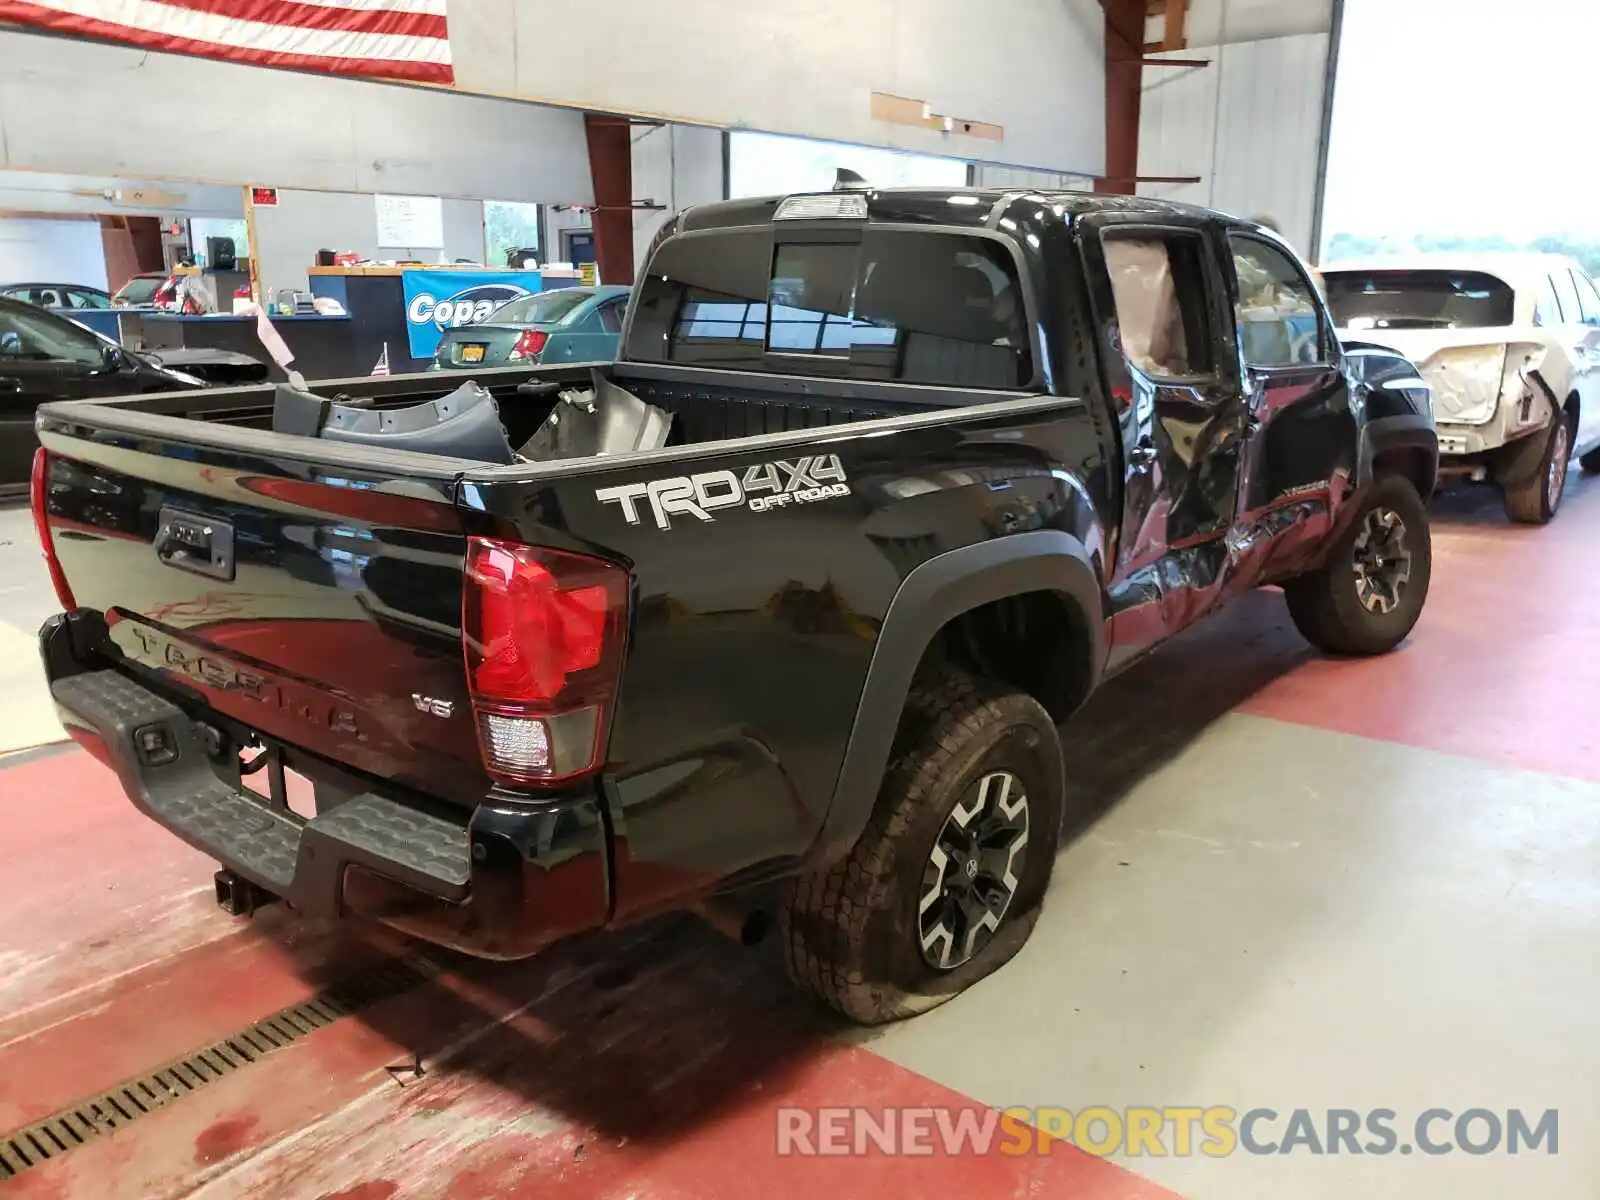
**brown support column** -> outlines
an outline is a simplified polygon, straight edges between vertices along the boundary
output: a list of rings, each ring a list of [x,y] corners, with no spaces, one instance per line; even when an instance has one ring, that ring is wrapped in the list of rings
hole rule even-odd
[[[1096,192],[1115,194],[1133,194],[1136,190],[1145,24],[1148,0],[1103,0],[1105,21],[1106,129],[1106,177],[1096,182]]]
[[[587,113],[584,119],[595,203],[592,220],[599,277],[607,284],[632,284],[634,277],[633,229],[630,125],[625,119]]]

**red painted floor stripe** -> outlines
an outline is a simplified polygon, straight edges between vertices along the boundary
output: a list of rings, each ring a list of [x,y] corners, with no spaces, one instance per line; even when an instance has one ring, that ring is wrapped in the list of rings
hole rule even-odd
[[[490,997],[449,980],[427,985],[324,1028],[129,1125],[29,1171],[7,1185],[7,1195],[69,1200],[149,1200],[190,1195],[199,1185],[282,1139],[297,1137],[320,1120],[375,1090],[400,1090],[387,1071],[420,1055],[426,1060],[460,1038],[492,1026],[513,1004],[507,997]],[[498,970],[509,987],[539,967],[529,964],[516,971]],[[293,1192],[274,1185],[255,1192],[255,1196],[288,1196]]]
[[[818,1109],[857,1104],[872,1111],[926,1109],[983,1118],[987,1108],[862,1049],[837,1047],[805,1059],[776,1086],[754,1080],[715,1115],[664,1138],[615,1136],[593,1128],[564,1127],[547,1112],[530,1108],[515,1073],[488,1081],[468,1071],[446,1073],[405,1092],[380,1093],[335,1115],[306,1138],[290,1140],[245,1164],[198,1194],[208,1200],[271,1194],[320,1200],[479,1200],[491,1196],[514,1200],[548,1197],[634,1197],[640,1200],[745,1200],[752,1196],[908,1197],[1069,1197],[1075,1200],[1170,1200],[1176,1194],[1063,1143],[1015,1157],[997,1151],[894,1156],[875,1151],[859,1156],[780,1156],[776,1150],[779,1107]]]
[[[1434,576],[1427,606],[1413,638],[1395,655],[1366,661],[1315,660],[1268,684],[1242,707],[1244,712],[1520,767],[1600,781],[1600,561],[1600,481],[1574,482],[1562,511],[1549,527],[1508,526],[1493,502],[1480,495],[1444,498],[1435,528]]]
[[[119,1131],[25,1173],[9,1185],[7,1195],[55,1200],[151,1200],[176,1196],[480,1200],[490,1195],[685,1197],[816,1194],[1073,1196],[1096,1200],[1151,1200],[1172,1195],[1118,1167],[1060,1145],[1047,1155],[972,1154],[954,1157],[789,1158],[776,1155],[776,1111],[782,1105],[942,1106],[982,1114],[985,1108],[863,1050],[838,1045],[837,1028],[795,997],[769,963],[682,921],[597,940],[524,964],[465,963],[438,982],[334,1024]],[[419,1055],[424,1074],[403,1088],[385,1068],[413,1061]]]
[[[7,835],[0,843],[0,1015],[0,1041],[6,1040],[7,1020],[37,1005],[104,984],[149,963],[228,934],[233,928],[209,900],[214,864],[133,810],[110,771],[76,749],[0,769],[0,812],[5,814]]]
[[[124,977],[112,989],[92,989],[58,1004],[43,1003],[17,1018],[0,1019],[0,1131],[34,1122],[65,1106],[213,1042],[253,1022],[312,997],[336,973],[344,977],[366,965],[392,959],[391,950],[359,940],[357,928],[339,931],[288,921],[271,922],[267,913],[259,923],[176,956],[167,956]]]

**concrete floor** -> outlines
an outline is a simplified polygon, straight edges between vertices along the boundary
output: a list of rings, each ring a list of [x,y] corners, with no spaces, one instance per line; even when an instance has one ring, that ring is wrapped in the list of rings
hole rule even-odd
[[[1563,515],[1547,530],[1509,528],[1486,492],[1445,497],[1437,506],[1434,596],[1411,643],[1383,661],[1319,661],[1289,627],[1279,596],[1259,594],[1117,679],[1067,731],[1074,799],[1095,819],[1062,853],[1049,906],[1031,943],[1005,971],[939,1011],[872,1035],[843,1029],[792,997],[767,953],[740,951],[686,920],[662,922],[508,967],[429,956],[426,981],[331,1023],[116,1132],[0,1183],[0,1195],[73,1200],[179,1196],[369,1200],[498,1196],[731,1197],[775,1195],[1163,1197],[1600,1197],[1600,1187],[1600,685],[1600,480],[1573,479]],[[0,1137],[297,1004],[361,967],[417,952],[378,931],[224,917],[208,899],[211,864],[133,814],[106,773],[74,749],[56,747],[0,759],[0,1048]],[[1185,1106],[1276,1110],[1255,1138],[1283,1141],[1291,1112],[1389,1109],[1403,1145],[1427,1109],[1559,1112],[1559,1152],[1412,1154],[1182,1154],[1094,1157],[1069,1146],[1025,1155],[778,1157],[777,1108],[847,1105],[954,1109]],[[9,749],[58,736],[42,708],[30,633],[51,605],[25,514],[0,513],[0,717]]]

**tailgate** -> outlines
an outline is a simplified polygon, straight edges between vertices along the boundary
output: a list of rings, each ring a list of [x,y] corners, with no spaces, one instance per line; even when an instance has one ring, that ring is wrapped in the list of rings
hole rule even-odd
[[[41,437],[49,453],[44,499],[57,555],[77,606],[102,612],[128,667],[173,695],[197,694],[216,711],[264,734],[362,772],[442,797],[477,803],[487,788],[467,689],[461,637],[463,530],[453,499],[455,459],[422,460],[432,476],[405,469],[358,467],[242,453],[225,445],[245,435],[282,447],[283,437],[197,423],[192,438],[111,435],[93,429],[95,410],[78,408],[71,424],[41,421]]]

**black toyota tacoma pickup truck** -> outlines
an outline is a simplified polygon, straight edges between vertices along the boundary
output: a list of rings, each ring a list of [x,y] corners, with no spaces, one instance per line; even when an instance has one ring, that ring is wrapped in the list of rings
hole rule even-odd
[[[493,441],[522,452],[468,451],[437,375],[327,382],[304,394],[268,386],[44,405],[33,499],[42,544],[64,609],[40,633],[51,690],[70,734],[112,768],[138,809],[219,861],[218,898],[235,913],[278,900],[305,914],[361,914],[478,957],[526,957],[565,937],[683,908],[740,921],[767,896],[796,982],[857,1021],[881,1022],[932,1007],[1004,963],[1028,936],[1044,896],[1065,814],[1059,726],[1109,674],[1247,590],[1281,584],[1295,624],[1324,651],[1367,656],[1397,647],[1420,617],[1430,579],[1428,517],[1438,458],[1427,390],[1407,361],[1373,347],[1341,347],[1307,268],[1269,231],[1206,211],[1143,199],[978,190],[848,191],[698,206],[675,217],[649,251],[615,365],[482,371],[475,381],[494,402]],[[663,439],[585,455],[549,431],[603,394],[669,422]],[[290,802],[286,771],[313,781],[316,807]]]

